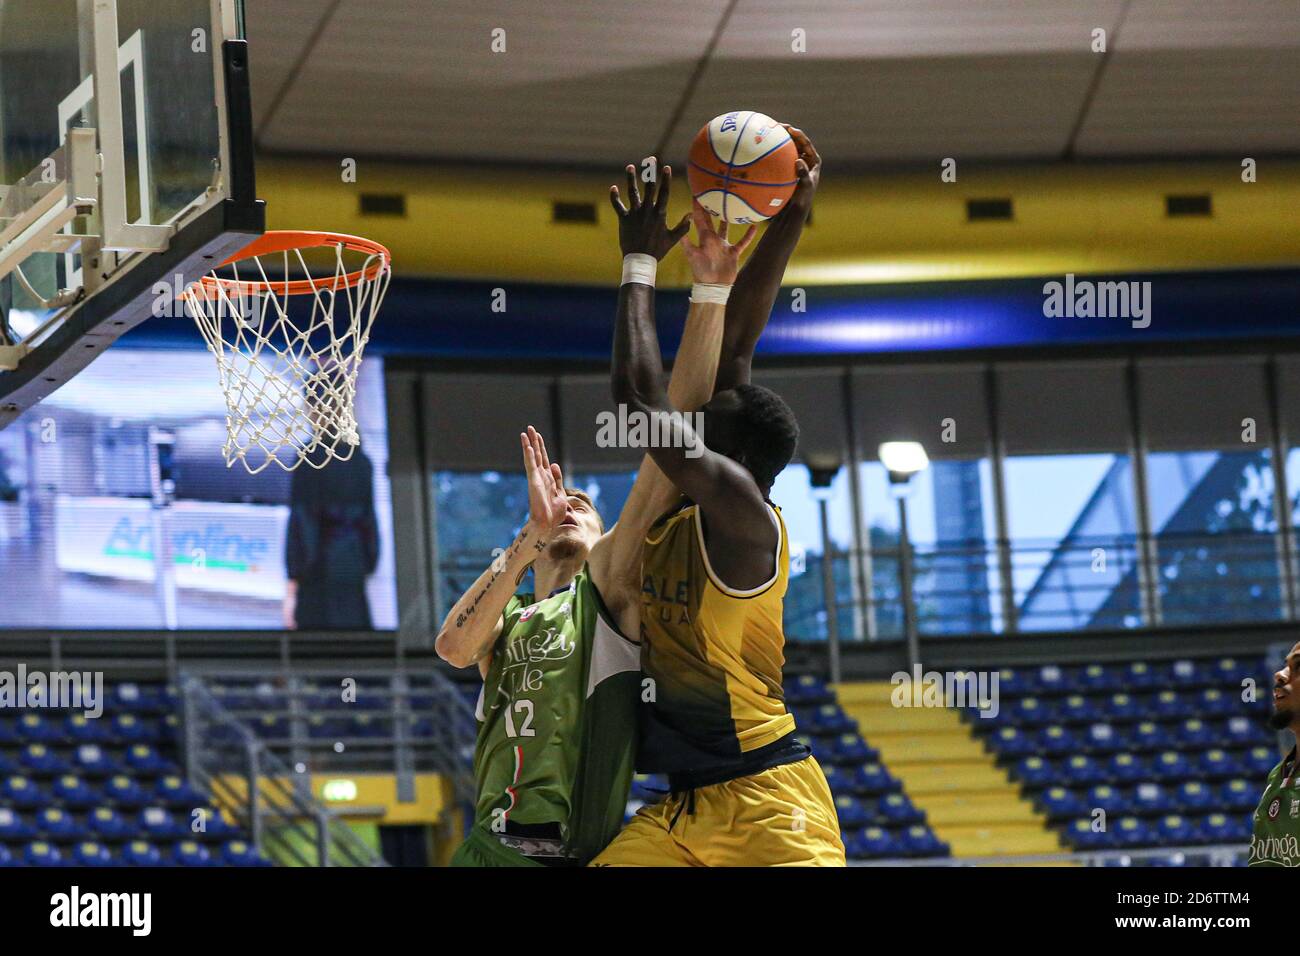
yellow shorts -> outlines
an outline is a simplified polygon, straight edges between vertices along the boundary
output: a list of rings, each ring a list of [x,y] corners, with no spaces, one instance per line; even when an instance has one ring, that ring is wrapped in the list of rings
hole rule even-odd
[[[845,866],[845,853],[833,800],[823,772],[813,757],[694,790],[694,814],[688,813],[687,794],[672,795],[659,803],[641,808],[614,840],[592,861],[591,866]]]

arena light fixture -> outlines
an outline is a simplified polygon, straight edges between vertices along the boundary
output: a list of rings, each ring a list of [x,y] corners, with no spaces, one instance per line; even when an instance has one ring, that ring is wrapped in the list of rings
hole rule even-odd
[[[890,474],[891,481],[905,481],[928,466],[929,462],[928,456],[924,448],[918,441],[892,441],[880,444],[878,450],[879,459]]]

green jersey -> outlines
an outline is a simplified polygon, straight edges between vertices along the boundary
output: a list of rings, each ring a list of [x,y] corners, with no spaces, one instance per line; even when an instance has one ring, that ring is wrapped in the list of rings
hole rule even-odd
[[[478,796],[474,825],[489,833],[508,833],[509,824],[557,824],[567,852],[585,863],[603,848],[622,827],[633,768],[641,647],[619,634],[585,566],[569,586],[538,602],[532,595],[517,595],[508,603],[475,714],[480,722],[474,761]]]
[[[1262,798],[1254,814],[1254,826],[1248,866],[1300,866],[1300,768],[1296,764],[1296,752],[1294,748],[1288,757],[1272,770]]]

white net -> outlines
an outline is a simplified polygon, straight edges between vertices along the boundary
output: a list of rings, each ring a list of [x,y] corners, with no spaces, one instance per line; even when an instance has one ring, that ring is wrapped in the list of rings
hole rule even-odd
[[[289,471],[304,463],[319,469],[335,459],[347,460],[360,442],[354,404],[358,372],[369,333],[391,277],[390,256],[382,246],[341,236],[305,247],[283,248],[257,253],[258,242],[190,287],[182,297],[215,358],[227,408],[227,438],[222,451],[228,467],[238,460],[254,475],[273,463]]]

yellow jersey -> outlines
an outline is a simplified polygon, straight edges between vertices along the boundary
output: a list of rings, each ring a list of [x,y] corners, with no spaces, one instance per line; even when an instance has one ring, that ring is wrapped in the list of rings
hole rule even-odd
[[[643,552],[642,627],[642,659],[643,681],[638,766],[643,772],[697,771],[727,765],[780,740],[795,729],[794,719],[786,710],[782,687],[784,657],[783,602],[788,583],[789,551],[786,527],[777,507],[767,504],[778,533],[774,575],[761,586],[744,591],[728,587],[712,570],[705,547],[703,519],[698,506],[687,500],[660,518],[648,531]]]

